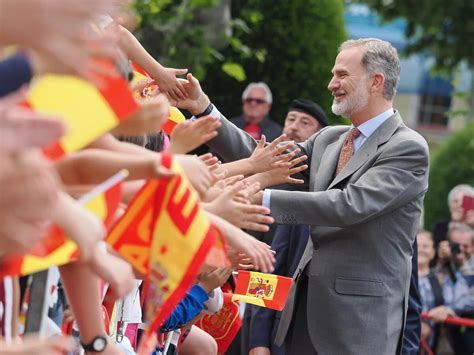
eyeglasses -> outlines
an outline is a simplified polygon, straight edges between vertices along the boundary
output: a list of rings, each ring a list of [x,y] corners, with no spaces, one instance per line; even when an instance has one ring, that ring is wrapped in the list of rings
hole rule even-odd
[[[253,102],[258,105],[266,103],[266,101],[262,99],[256,98],[246,98],[245,100],[244,98],[244,103],[251,104]]]

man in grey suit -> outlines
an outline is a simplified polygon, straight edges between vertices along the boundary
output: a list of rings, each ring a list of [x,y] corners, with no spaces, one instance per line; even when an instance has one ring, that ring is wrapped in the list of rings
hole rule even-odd
[[[334,113],[349,118],[353,126],[327,127],[299,145],[309,158],[309,169],[301,174],[306,183],[301,191],[269,190],[256,194],[255,199],[269,206],[277,224],[307,224],[312,226],[310,239],[295,276],[296,282],[282,316],[276,342],[287,338],[287,354],[394,354],[400,352],[406,315],[414,240],[422,208],[423,199],[428,187],[428,146],[422,137],[404,125],[399,113],[393,109],[393,100],[398,82],[400,69],[398,53],[388,42],[375,39],[345,41],[341,46],[332,71],[333,75],[328,87],[334,98],[332,109]],[[218,136],[208,144],[225,159],[234,160],[249,156],[257,144],[252,138],[222,117],[222,125]],[[205,109],[213,115],[219,114],[205,95],[189,95],[196,99],[190,110],[195,114],[202,113]]]

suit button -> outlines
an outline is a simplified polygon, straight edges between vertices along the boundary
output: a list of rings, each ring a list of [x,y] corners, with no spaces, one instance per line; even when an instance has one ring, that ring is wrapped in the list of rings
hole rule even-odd
[[[313,243],[313,247],[316,251],[317,250],[320,248],[320,243],[318,241],[314,241]]]

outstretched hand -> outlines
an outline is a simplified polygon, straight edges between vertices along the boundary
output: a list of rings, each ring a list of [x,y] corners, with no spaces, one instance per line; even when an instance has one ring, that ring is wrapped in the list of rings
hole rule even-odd
[[[218,135],[217,130],[221,125],[220,121],[210,116],[208,116],[194,121],[187,120],[178,124],[171,133],[170,145],[168,149],[169,152],[175,154],[184,154],[190,152]]]
[[[35,0],[25,0],[21,1],[1,1],[0,23],[2,23],[2,29],[0,33],[0,45],[16,44],[26,48],[31,48],[42,57],[43,63],[49,63],[46,69],[57,72],[77,75],[92,79],[91,73],[96,66],[94,60],[100,58],[108,58],[114,61],[119,60],[119,52],[114,40],[101,34],[91,34],[91,23],[100,15],[106,13],[114,13],[119,5],[126,2],[122,0],[96,0],[67,2],[60,0],[39,1]]]
[[[262,172],[281,167],[287,167],[290,165],[287,160],[285,155],[281,154],[288,150],[289,150],[295,146],[294,142],[284,142],[288,136],[283,134],[267,145],[265,135],[261,135],[261,139],[249,159],[253,167],[254,173]]]
[[[140,108],[125,120],[118,126],[112,130],[112,133],[116,135],[129,136],[135,136],[150,133],[154,133],[160,130],[162,125],[165,123],[169,116],[170,110],[170,105],[166,95],[159,95],[145,100],[139,100]]]
[[[206,109],[210,102],[207,96],[203,92],[199,82],[191,73],[187,73],[186,79],[178,79],[182,84],[186,94],[186,98],[181,98],[171,102],[172,105],[177,107],[181,109],[185,109],[189,111],[194,115],[202,113]]]
[[[192,185],[197,191],[201,198],[205,195],[206,191],[213,185],[216,179],[214,175],[206,165],[199,158],[195,156],[185,155],[177,155],[173,158],[180,164],[184,171],[188,179]]]
[[[299,148],[282,156],[280,161],[281,165],[270,170],[256,174],[247,179],[250,182],[259,182],[263,188],[283,184],[303,184],[304,180],[292,177],[292,176],[301,172],[308,168],[308,164],[298,165],[307,160],[307,155],[297,156],[301,151]]]
[[[205,205],[205,208],[212,213],[226,220],[236,226],[240,228],[264,232],[269,230],[268,224],[273,223],[273,218],[267,215],[271,212],[268,208],[258,205],[249,203],[240,194],[244,186],[244,182],[238,182],[226,190],[211,202]]]
[[[159,75],[153,78],[158,86],[160,91],[168,96],[172,100],[182,100],[186,99],[187,94],[182,81],[176,76],[181,75],[185,75],[188,70],[186,69],[162,68]]]

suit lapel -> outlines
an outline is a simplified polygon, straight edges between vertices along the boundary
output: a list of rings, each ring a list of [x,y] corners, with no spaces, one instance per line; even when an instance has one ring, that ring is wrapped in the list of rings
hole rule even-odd
[[[321,162],[315,176],[315,191],[320,191],[325,190],[333,178],[335,172],[338,159],[343,144],[348,132],[345,132],[339,136],[339,139],[332,143],[327,146],[321,159]]]
[[[393,134],[398,127],[402,124],[402,120],[397,111],[396,113],[385,121],[363,144],[350,160],[344,168],[334,179],[329,185],[327,189],[330,189],[340,182],[348,177],[358,170],[363,164],[376,154],[378,146],[386,142]],[[337,164],[338,155],[335,160]],[[340,147],[338,154],[340,153]]]

